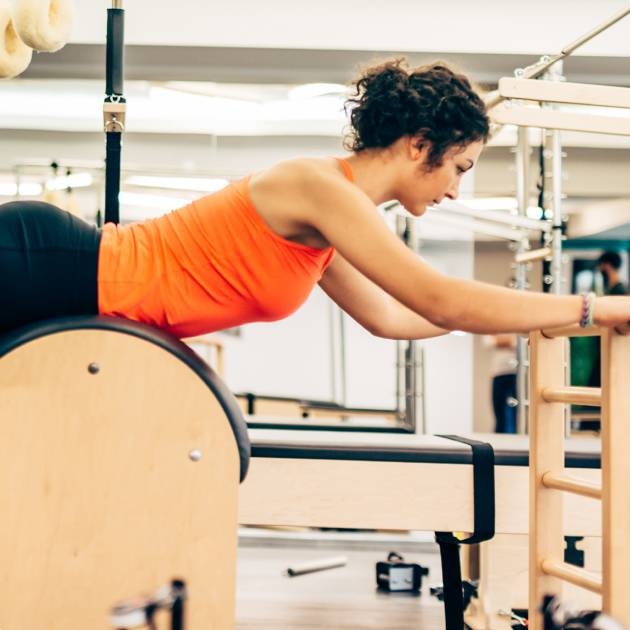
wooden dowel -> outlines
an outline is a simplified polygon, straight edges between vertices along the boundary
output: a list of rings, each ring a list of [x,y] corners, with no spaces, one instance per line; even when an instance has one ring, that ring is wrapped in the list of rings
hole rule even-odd
[[[602,578],[599,576],[567,563],[545,559],[541,565],[542,571],[547,574],[563,580],[596,593],[602,593]]]
[[[583,387],[558,387],[554,388],[544,388],[541,394],[544,402],[556,402],[570,404],[576,404],[600,407],[601,405],[602,395],[601,388]]]
[[[594,326],[583,328],[577,324],[570,326],[541,330],[543,336],[550,339],[561,337],[583,337],[602,336],[602,328]]]
[[[522,263],[534,261],[544,259],[552,255],[552,249],[547,247],[515,254],[515,263]]]
[[[588,497],[601,500],[602,496],[602,490],[601,485],[564,474],[557,475],[548,471],[542,477],[542,482],[545,487],[548,488],[571,492],[577,494]]]

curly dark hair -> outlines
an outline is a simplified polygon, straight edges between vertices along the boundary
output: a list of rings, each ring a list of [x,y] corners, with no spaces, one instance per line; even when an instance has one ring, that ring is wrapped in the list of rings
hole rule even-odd
[[[485,105],[467,77],[454,71],[443,62],[438,62],[408,71],[406,59],[400,58],[367,69],[352,85],[354,93],[345,103],[346,114],[350,110],[350,132],[344,143],[347,149],[356,152],[377,148],[386,148],[403,136],[420,136],[419,145],[429,144],[426,166],[429,170],[441,165],[445,154],[451,147],[462,146],[478,140],[486,142],[489,136],[490,125]]]

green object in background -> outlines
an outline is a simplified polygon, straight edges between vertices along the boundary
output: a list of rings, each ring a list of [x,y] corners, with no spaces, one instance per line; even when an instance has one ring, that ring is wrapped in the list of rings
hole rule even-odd
[[[599,375],[595,374],[599,367],[600,339],[596,337],[576,337],[570,338],[570,360],[571,386],[599,386]]]

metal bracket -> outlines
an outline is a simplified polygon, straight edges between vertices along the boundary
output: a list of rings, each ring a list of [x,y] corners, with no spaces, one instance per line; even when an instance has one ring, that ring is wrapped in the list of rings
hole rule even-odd
[[[105,102],[103,106],[103,111],[104,131],[107,133],[123,133],[125,130],[126,103],[122,101],[115,102]]]

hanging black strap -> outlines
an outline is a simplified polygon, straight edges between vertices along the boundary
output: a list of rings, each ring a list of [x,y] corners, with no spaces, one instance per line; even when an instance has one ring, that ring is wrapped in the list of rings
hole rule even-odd
[[[494,467],[494,451],[490,444],[452,435],[439,435],[438,437],[454,440],[472,447],[474,513],[474,531],[468,538],[461,540],[454,536],[452,532],[436,532],[436,540],[440,548],[443,578],[443,591],[446,626],[446,630],[461,630],[464,626],[464,615],[463,592],[459,551],[460,544],[473,544],[494,538],[495,529],[495,490]]]
[[[122,135],[125,129],[126,103],[123,93],[124,69],[124,11],[121,7],[123,0],[112,0],[113,7],[107,10],[106,76],[106,94],[103,108],[104,116],[104,130],[106,134],[105,187],[105,222],[119,223],[120,218],[119,205]]]

